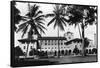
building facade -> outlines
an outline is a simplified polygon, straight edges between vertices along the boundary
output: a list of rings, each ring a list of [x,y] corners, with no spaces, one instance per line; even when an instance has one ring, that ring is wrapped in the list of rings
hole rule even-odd
[[[64,54],[68,53],[73,54],[73,50],[74,50],[76,46],[79,50],[80,52],[82,49],[82,42],[78,41],[72,41],[73,39],[78,40],[76,39],[75,39],[73,33],[69,32],[68,32],[64,34],[64,37],[40,37],[39,36],[38,41],[40,48],[37,50],[49,53],[53,53],[57,52],[55,53],[59,52]],[[36,42],[34,43],[30,43],[29,46],[28,50],[28,54],[29,56],[29,52],[33,49],[37,49],[37,43]],[[90,42],[88,48],[87,46],[88,51],[90,48],[92,51],[93,47],[94,49],[93,42],[92,40],[88,41]],[[21,49],[22,47],[23,52],[26,52],[27,47],[27,43],[23,44],[21,44]],[[70,43],[66,45],[65,42],[70,42]],[[59,48],[60,47],[58,51],[58,45],[59,43]],[[59,42],[58,41],[59,39]]]

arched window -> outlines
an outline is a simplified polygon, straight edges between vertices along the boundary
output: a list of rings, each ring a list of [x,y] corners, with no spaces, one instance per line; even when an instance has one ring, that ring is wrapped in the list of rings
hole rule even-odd
[[[50,40],[48,40],[48,45],[50,45]]]
[[[53,40],[51,40],[51,45],[53,45]]]
[[[58,40],[56,40],[56,45],[58,45]]]
[[[89,50],[89,54],[93,53],[92,52],[90,48]]]
[[[47,48],[50,49],[50,47]]]
[[[34,48],[32,47],[31,45],[30,49]]]
[[[47,49],[46,47],[45,49]]]
[[[63,45],[63,40],[61,40],[61,45]]]
[[[56,39],[54,42],[55,45],[57,45]]]
[[[47,45],[47,40],[45,40],[45,45]]]
[[[24,49],[26,49],[26,46],[24,46]]]

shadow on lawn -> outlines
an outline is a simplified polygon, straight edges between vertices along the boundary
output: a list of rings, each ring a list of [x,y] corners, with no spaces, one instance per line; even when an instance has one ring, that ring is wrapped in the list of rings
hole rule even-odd
[[[22,59],[18,60],[20,59],[16,59],[14,63],[16,63],[12,66],[15,67],[19,67],[30,66],[34,66],[47,65],[54,65],[59,63],[56,61],[52,62],[54,61],[42,60],[34,60]]]

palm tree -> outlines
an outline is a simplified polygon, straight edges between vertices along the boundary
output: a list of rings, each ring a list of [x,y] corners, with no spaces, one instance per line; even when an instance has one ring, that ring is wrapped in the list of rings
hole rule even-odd
[[[70,8],[69,6],[67,12],[70,14],[68,22],[69,22],[69,25],[73,25],[74,23],[75,26],[79,25],[77,26],[81,25],[82,34],[80,31],[81,30],[79,30],[82,40],[83,47],[81,48],[83,48],[82,52],[83,54],[82,55],[84,56],[84,48],[85,50],[84,43],[84,30],[86,26],[87,28],[87,25],[94,25],[92,24],[96,23],[97,15],[97,8],[94,6],[80,6],[76,5],[78,6],[73,5],[73,7],[71,4]]]
[[[65,16],[64,11],[64,9],[66,5],[56,5],[54,8],[53,13],[47,14],[46,17],[53,17],[52,20],[46,25],[48,26],[54,22],[54,30],[56,26],[57,28],[58,26],[58,51],[60,50],[59,43],[59,30],[65,31],[64,30],[64,26],[66,26],[66,23],[65,22],[67,21],[65,17],[63,16]],[[58,57],[59,57],[59,53],[58,52]]]
[[[22,16],[20,16],[20,12],[16,7],[16,2],[12,1],[11,4],[12,4],[11,7],[12,19],[13,24],[14,22],[14,28],[15,32],[17,28],[15,25],[18,24],[19,24],[19,23],[22,18]]]
[[[39,5],[38,7],[35,3],[35,5],[30,7],[30,5],[28,2],[29,11],[23,18],[27,20],[23,23],[19,25],[19,30],[18,28],[17,32],[22,31],[23,32],[22,37],[23,39],[23,37],[27,32],[28,31],[28,39],[33,39],[33,36],[31,35],[36,34],[37,36],[41,36],[40,32],[39,32],[40,30],[43,34],[44,32],[45,34],[44,29],[47,29],[42,25],[44,25],[43,20],[44,22],[44,15],[42,15],[43,12],[39,10]],[[27,53],[28,51],[29,43],[28,42],[27,49]],[[29,31],[27,30],[29,29]],[[38,42],[37,41],[37,43],[38,43]]]

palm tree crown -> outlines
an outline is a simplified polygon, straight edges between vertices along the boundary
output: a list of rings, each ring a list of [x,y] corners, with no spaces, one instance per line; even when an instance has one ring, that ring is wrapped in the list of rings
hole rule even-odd
[[[39,35],[40,36],[39,30],[40,31],[43,33],[45,33],[43,29],[47,29],[42,25],[44,25],[43,20],[44,22],[44,15],[42,15],[43,12],[39,10],[39,6],[36,6],[36,3],[35,5],[30,7],[29,3],[28,5],[29,7],[29,11],[23,18],[27,20],[23,23],[19,25],[19,29],[17,31],[18,33],[21,29],[23,33],[22,38],[27,31],[29,26],[30,26],[29,33],[31,36],[31,38],[33,33]]]
[[[97,15],[97,7],[95,6],[90,6],[92,7],[88,6],[81,6],[75,5],[77,6],[73,5],[69,7],[68,8],[67,12],[70,14],[69,19],[68,21],[69,25],[73,25],[74,23],[75,26],[80,24],[81,26],[82,33],[80,33],[80,35],[82,39],[82,55],[84,56],[85,55],[84,51],[86,51],[84,49],[88,46],[85,46],[85,42],[86,40],[84,34],[85,34],[84,31],[86,26],[87,28],[87,25],[94,25],[92,24],[96,23]],[[81,34],[82,34],[82,35],[81,36]]]
[[[68,11],[68,13],[72,14],[69,16],[69,20],[68,21],[70,25],[76,24],[75,25],[75,26],[80,23],[82,23],[83,19],[84,17],[85,19],[84,27],[85,26],[89,25],[87,24],[92,25],[94,23],[97,18],[96,16],[97,12],[97,8],[93,6],[94,7],[86,6],[81,6],[75,5],[77,6],[74,5],[70,7],[69,7],[67,11]]]
[[[14,28],[15,32],[17,28],[16,25],[16,24],[20,24],[19,23],[22,18],[22,16],[20,16],[20,12],[16,7],[16,2],[12,2],[12,6],[11,4],[12,10],[11,8],[12,15],[12,19],[14,24]]]
[[[64,18],[65,14],[63,13],[64,9],[64,7],[67,5],[56,5],[54,8],[53,13],[45,15],[47,16],[45,17],[53,17],[51,21],[49,22],[47,26],[48,26],[52,23],[55,22],[54,27],[54,29],[57,25],[60,29],[60,30],[64,30],[64,26],[66,26],[66,23],[65,22],[67,21],[65,17]]]

